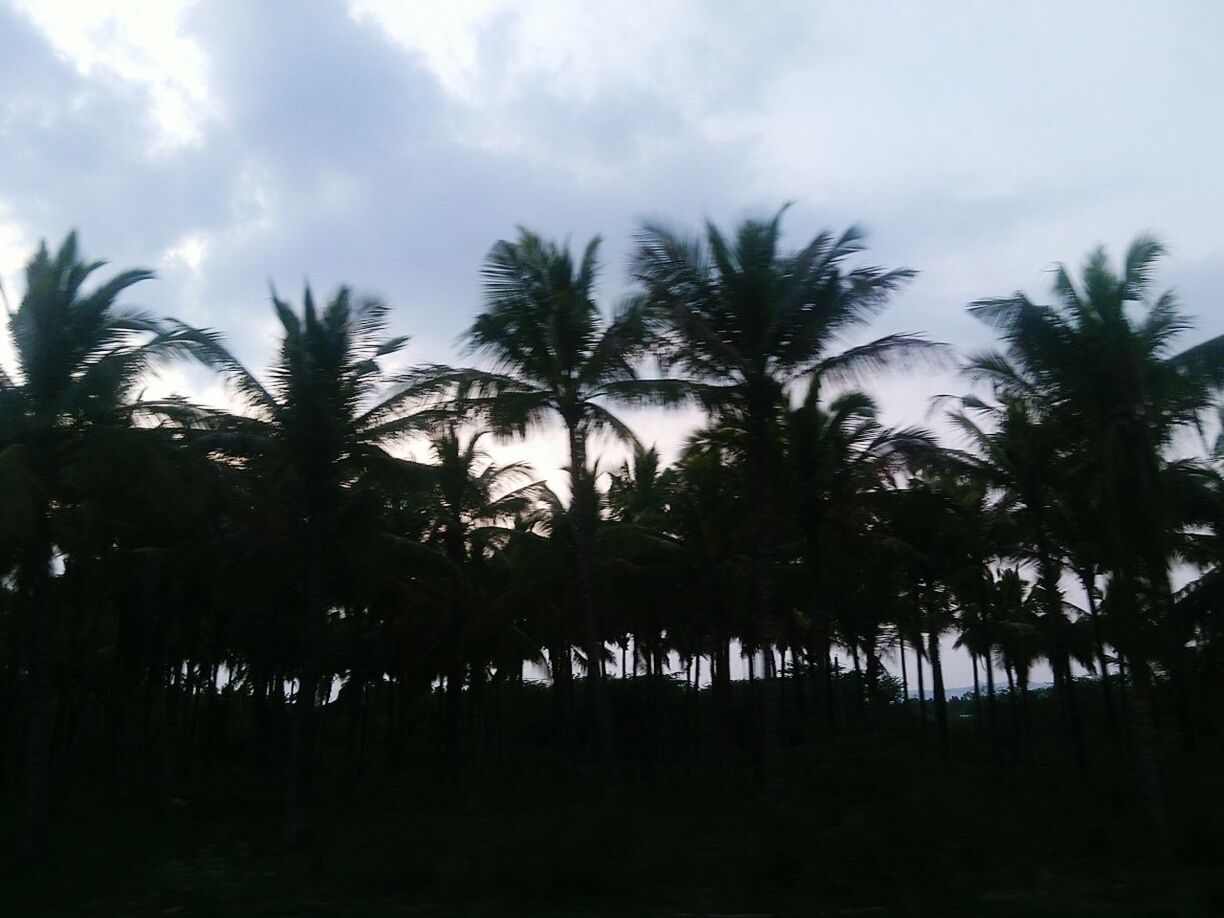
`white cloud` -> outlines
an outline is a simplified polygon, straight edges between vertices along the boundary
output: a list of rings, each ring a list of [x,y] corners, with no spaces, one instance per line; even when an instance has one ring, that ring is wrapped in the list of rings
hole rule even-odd
[[[785,227],[794,244],[825,226],[863,221],[872,233],[873,259],[923,271],[879,323],[879,331],[922,330],[972,348],[987,338],[962,309],[969,299],[1022,287],[1041,296],[1053,260],[1076,262],[1099,240],[1119,250],[1133,233],[1151,227],[1174,247],[1165,278],[1180,287],[1204,334],[1224,331],[1217,297],[1224,266],[1217,216],[1224,205],[1224,180],[1213,161],[1224,142],[1223,12],[1216,4],[1186,2],[1171,10],[1136,4],[802,4],[591,2],[480,0],[408,4],[369,0],[276,4],[16,1],[0,34],[0,135],[11,154],[0,170],[0,272],[12,294],[20,262],[36,241],[79,225],[86,250],[125,264],[159,264],[162,277],[139,294],[150,306],[225,330],[245,361],[265,363],[275,335],[265,297],[269,278],[290,295],[307,279],[324,292],[342,280],[379,293],[395,305],[398,330],[412,333],[411,359],[452,359],[454,340],[480,304],[477,268],[490,243],[520,223],[576,242],[605,233],[605,302],[622,292],[628,236],[639,217],[664,217],[695,228],[706,215],[724,223],[796,200]],[[928,394],[953,382],[934,378],[880,383],[890,418],[912,420]],[[673,450],[691,419],[637,416],[645,437]]]
[[[155,3],[130,0],[102,4],[67,0],[16,0],[15,6],[38,26],[58,53],[67,58],[84,77],[105,73],[147,88],[151,98],[150,115],[157,131],[157,152],[171,152],[177,147],[200,142],[213,111],[206,78],[206,61],[198,46],[183,34],[183,17],[192,0],[159,0]]]

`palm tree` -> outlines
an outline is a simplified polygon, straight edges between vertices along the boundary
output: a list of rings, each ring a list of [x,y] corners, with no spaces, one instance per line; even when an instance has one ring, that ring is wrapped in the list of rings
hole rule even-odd
[[[1037,305],[1023,295],[977,301],[970,310],[998,330],[1006,346],[1005,354],[985,354],[971,362],[970,374],[991,384],[999,396],[1027,403],[1039,416],[1048,417],[1077,448],[1101,528],[1101,561],[1110,573],[1114,607],[1124,622],[1123,633],[1137,634],[1144,615],[1163,619],[1174,644],[1183,647],[1188,636],[1176,613],[1168,580],[1170,545],[1175,524],[1168,517],[1160,476],[1162,456],[1178,430],[1195,423],[1210,406],[1211,387],[1219,378],[1224,337],[1181,354],[1172,352],[1175,339],[1190,327],[1171,292],[1152,295],[1152,274],[1165,249],[1154,237],[1140,236],[1128,248],[1120,274],[1111,266],[1103,247],[1089,253],[1078,284],[1063,265],[1055,270],[1055,305]],[[1184,660],[1176,660],[1173,667],[1183,728],[1190,735]],[[1126,647],[1137,682],[1148,682],[1148,664],[1143,647]]]
[[[662,468],[657,448],[634,444],[632,457],[624,462],[618,470],[611,474],[607,497],[608,504],[614,518],[660,531],[665,527],[669,497],[675,482],[675,470]]]
[[[307,837],[308,766],[323,653],[323,636],[330,610],[344,602],[340,583],[345,566],[368,547],[370,531],[382,528],[367,515],[378,512],[383,487],[389,483],[403,485],[420,481],[421,467],[389,454],[387,445],[425,427],[435,415],[409,412],[410,393],[384,394],[385,375],[378,361],[401,350],[407,338],[385,336],[388,307],[375,299],[357,298],[344,286],[320,311],[309,288],[305,290],[301,315],[273,291],[272,304],[282,328],[281,344],[265,385],[233,356],[216,332],[181,327],[179,333],[200,360],[224,373],[247,410],[244,415],[203,417],[217,431],[204,441],[210,449],[246,464],[277,504],[285,522],[286,546],[296,578],[297,691],[290,740],[286,793],[286,838],[292,846],[302,845]],[[398,539],[396,548],[407,549],[410,543]]]
[[[70,234],[53,255],[44,242],[26,268],[26,289],[19,308],[8,315],[17,364],[12,375],[0,367],[0,471],[4,492],[15,498],[5,503],[14,531],[16,583],[15,609],[27,634],[23,664],[27,677],[26,746],[26,845],[33,852],[46,843],[50,811],[51,722],[55,703],[53,639],[56,615],[52,586],[56,556],[66,560],[64,519],[72,507],[92,498],[81,484],[93,479],[88,470],[103,464],[105,455],[124,451],[145,434],[133,425],[142,407],[134,398],[147,374],[182,345],[175,335],[147,314],[115,305],[122,292],[154,275],[140,268],[121,272],[87,292],[84,285],[105,262],[82,260],[75,232]]]
[[[991,562],[1014,551],[1016,530],[1007,508],[1001,508],[997,499],[997,487],[990,479],[971,468],[967,472],[955,461],[957,457],[945,451],[936,460],[943,466],[938,477],[939,488],[950,503],[954,532],[952,560],[945,578],[957,606],[957,627],[961,634],[954,646],[966,649],[970,655],[974,681],[975,715],[981,717],[979,662],[984,665],[991,739],[995,736],[996,715],[994,670],[991,650],[995,628],[991,598],[993,579]]]
[[[677,482],[675,469],[663,469],[657,448],[634,444],[632,457],[624,461],[618,470],[610,474],[606,502],[611,520],[644,532],[661,535],[666,531],[670,498]],[[629,614],[616,633],[624,635],[620,640],[622,653],[621,678],[625,676],[628,664],[625,660],[631,637],[634,650],[632,664],[636,676],[637,659],[646,644],[646,634],[637,624],[646,610],[656,626],[660,623],[656,612],[667,604],[658,592],[653,592],[642,601],[624,604]],[[655,628],[647,653],[657,644],[660,628]]]
[[[712,224],[707,224],[704,239],[690,238],[655,223],[643,226],[631,269],[647,300],[664,325],[665,365],[679,368],[709,407],[719,414],[738,416],[745,429],[745,458],[752,509],[754,604],[761,646],[771,646],[775,635],[774,557],[777,538],[776,488],[781,454],[781,420],[789,401],[788,386],[801,379],[837,380],[932,354],[936,346],[918,336],[900,333],[841,351],[836,348],[846,335],[863,326],[884,307],[892,293],[912,277],[914,271],[849,264],[863,249],[861,232],[854,227],[838,236],[822,232],[795,253],[783,253],[780,247],[782,209],[770,221],[745,220],[730,239]],[[767,747],[772,741],[772,716],[765,692],[764,737]]]
[[[1015,568],[1002,570],[993,584],[992,616],[994,620],[994,645],[1009,682],[1009,700],[1013,714],[1013,732],[1022,732],[1028,740],[1028,715],[1027,711],[1029,674],[1032,667],[1046,650],[1039,625],[1041,609],[1032,589],[1026,590],[1026,582]]]
[[[962,407],[947,416],[969,441],[971,453],[952,452],[947,456],[952,466],[998,496],[991,509],[993,514],[1010,514],[1019,524],[1018,538],[1009,546],[1000,546],[1003,554],[1014,560],[1034,563],[1037,575],[1036,600],[1043,604],[1042,626],[1051,640],[1049,654],[1057,690],[1077,754],[1082,760],[1083,750],[1080,722],[1072,675],[1069,622],[1060,583],[1067,554],[1064,540],[1069,499],[1068,484],[1074,481],[1075,454],[1066,448],[1067,434],[1051,417],[1041,418],[1039,406],[1011,395],[999,406],[971,396],[961,400]],[[970,373],[976,372],[977,363],[970,365]]]
[[[569,454],[570,504],[583,625],[583,643],[588,662],[602,658],[604,641],[593,588],[592,547],[597,511],[587,449],[592,436],[605,431],[633,443],[635,439],[626,425],[609,409],[609,404],[679,403],[685,392],[670,380],[641,380],[636,365],[645,354],[649,338],[648,316],[641,304],[629,302],[606,322],[593,298],[598,270],[598,238],[592,240],[576,263],[569,250],[524,229],[515,241],[500,241],[492,247],[483,267],[485,308],[464,335],[468,352],[488,359],[490,369],[461,369],[436,365],[417,369],[411,392],[450,390],[455,402],[482,417],[497,436],[525,436],[528,431],[558,418],[566,430]],[[590,696],[601,762],[613,762],[613,731],[601,667],[588,665]]]
[[[848,566],[861,562],[872,567],[879,558],[878,546],[870,544],[877,534],[873,527],[873,495],[911,464],[936,452],[933,436],[918,428],[892,429],[881,424],[877,403],[864,392],[849,390],[824,404],[818,380],[813,381],[802,404],[787,414],[786,440],[791,527],[799,536],[809,595],[806,606],[808,657],[818,671],[827,669],[830,642],[837,612],[846,613],[854,604],[838,600],[838,588],[849,580]],[[865,610],[872,617],[885,610],[878,601],[871,601]],[[868,669],[875,667],[874,630],[869,651]],[[856,628],[842,628],[843,634],[857,634]],[[825,688],[831,694],[831,684],[826,671]],[[870,576],[880,583],[878,572]]]
[[[492,551],[509,537],[503,524],[529,510],[537,485],[523,482],[531,473],[526,463],[495,464],[480,446],[483,430],[463,437],[453,422],[434,432],[429,439],[436,478],[436,515],[427,538],[438,543],[455,568],[456,582],[451,598],[443,670],[446,680],[448,758],[453,752],[457,736],[460,694],[465,680],[464,670],[470,665],[470,684],[474,695],[482,689],[489,651],[473,653],[481,642],[481,630],[488,630],[489,618],[478,614],[488,606],[481,603],[480,574]]]
[[[896,562],[909,580],[907,593],[920,628],[927,636],[926,654],[932,671],[932,695],[935,707],[937,734],[942,751],[946,754],[949,749],[947,706],[943,679],[940,637],[952,624],[952,596],[949,588],[964,565],[962,536],[955,501],[938,474],[919,469],[919,474],[911,476],[903,487],[892,487],[885,491],[878,502],[882,529],[896,556]],[[915,641],[919,653],[918,666],[921,674],[921,646]]]
[[[745,530],[749,510],[742,448],[743,430],[726,416],[721,421],[691,434],[678,465],[676,487],[671,499],[670,526],[685,548],[688,570],[681,581],[690,598],[695,615],[701,616],[711,660],[711,678],[715,704],[724,728],[731,712],[730,644],[734,637],[750,635],[743,613],[748,604],[748,571]]]

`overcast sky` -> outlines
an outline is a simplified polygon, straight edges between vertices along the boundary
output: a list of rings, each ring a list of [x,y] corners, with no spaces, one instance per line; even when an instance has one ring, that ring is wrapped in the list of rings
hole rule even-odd
[[[968,300],[1023,289],[1042,297],[1055,261],[1078,262],[1098,242],[1117,252],[1139,231],[1156,231],[1172,249],[1160,280],[1176,288],[1200,325],[1187,344],[1224,330],[1224,3],[1202,2],[828,3],[447,0],[443,2],[88,2],[20,0],[0,7],[0,273],[11,298],[21,294],[20,268],[41,237],[55,242],[75,226],[88,255],[159,272],[133,298],[151,310],[223,330],[249,364],[264,365],[275,340],[266,282],[297,298],[304,278],[324,292],[345,281],[393,303],[396,331],[412,334],[411,361],[453,360],[456,338],[479,307],[478,267],[489,246],[522,224],[557,238],[605,236],[604,303],[624,291],[626,250],[637,222],[657,216],[688,227],[766,215],[793,200],[785,225],[789,245],[798,245],[822,228],[861,223],[869,230],[872,261],[922,272],[878,323],[878,331],[922,331],[971,351],[989,339],[963,309]],[[923,420],[929,395],[962,384],[930,375],[876,386],[892,421]],[[673,447],[690,419],[647,417],[635,421],[643,438]],[[217,401],[222,389],[202,375],[176,370],[163,385]],[[562,464],[561,442],[545,440],[525,453],[552,476]]]

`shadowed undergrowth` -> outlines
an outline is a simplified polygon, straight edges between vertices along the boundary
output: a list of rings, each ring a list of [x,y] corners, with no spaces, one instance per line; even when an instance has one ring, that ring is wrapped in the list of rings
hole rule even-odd
[[[899,706],[880,708],[872,733],[805,733],[789,717],[776,765],[681,755],[677,747],[702,744],[701,731],[677,731],[652,772],[625,776],[614,789],[597,793],[582,764],[559,768],[547,733],[547,693],[526,686],[510,713],[517,730],[497,755],[471,737],[449,769],[427,757],[430,710],[422,709],[420,748],[410,743],[394,767],[373,747],[359,769],[339,767],[348,739],[340,729],[326,730],[314,838],[307,852],[282,849],[280,781],[247,766],[240,729],[208,769],[183,772],[163,786],[117,794],[100,773],[83,772],[67,787],[53,852],[43,864],[7,876],[0,897],[4,914],[360,915],[545,914],[571,915],[858,914],[1112,915],[1213,914],[1224,907],[1224,884],[1213,871],[1224,849],[1216,818],[1224,797],[1209,748],[1188,757],[1169,751],[1164,761],[1177,820],[1178,851],[1166,858],[1136,808],[1125,761],[1094,745],[1089,773],[1077,774],[1064,743],[1047,730],[1056,713],[1046,697],[1033,701],[1034,738],[1024,765],[1002,765],[972,717],[954,717],[955,756],[947,760]],[[692,697],[666,689],[660,694],[664,718],[678,723]],[[625,715],[633,686],[615,686],[618,714]],[[18,841],[10,823],[3,837],[13,866]],[[702,692],[698,723],[708,723],[708,693]]]

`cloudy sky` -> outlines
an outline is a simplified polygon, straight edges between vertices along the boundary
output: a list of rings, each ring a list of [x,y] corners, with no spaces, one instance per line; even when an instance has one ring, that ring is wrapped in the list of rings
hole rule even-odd
[[[224,330],[244,359],[259,366],[269,357],[275,327],[267,303],[267,281],[296,296],[304,278],[322,290],[347,281],[394,304],[397,330],[413,335],[410,360],[448,360],[479,303],[478,266],[489,245],[523,223],[555,238],[605,236],[605,302],[623,293],[627,245],[639,220],[656,217],[692,227],[770,213],[788,200],[787,239],[796,246],[821,228],[861,223],[870,231],[873,261],[922,271],[877,326],[879,331],[920,330],[969,350],[988,340],[963,309],[975,297],[1023,289],[1043,295],[1054,261],[1078,262],[1098,242],[1118,250],[1139,230],[1157,231],[1173,250],[1163,275],[1200,319],[1198,337],[1224,332],[1224,55],[1224,7],[1216,2],[938,3],[572,2],[494,0],[117,3],[17,0],[0,9],[0,273],[11,296],[20,295],[20,267],[40,238],[55,240],[75,226],[89,255],[155,268],[160,278],[137,292],[145,307]],[[878,388],[892,420],[922,419],[929,395],[955,385],[944,376],[884,380]],[[675,444],[688,419],[639,417],[643,438]],[[201,375],[179,372],[162,384],[218,400],[220,388]],[[536,461],[560,465],[559,443],[535,446]]]
[[[455,340],[479,306],[478,266],[489,245],[521,224],[578,243],[599,232],[606,239],[603,293],[608,305],[624,292],[626,251],[634,228],[645,217],[691,226],[768,214],[788,200],[787,239],[796,246],[822,228],[861,223],[870,231],[873,261],[922,272],[878,324],[877,331],[920,330],[970,351],[988,340],[963,309],[970,299],[1022,289],[1041,296],[1055,261],[1077,262],[1097,243],[1119,251],[1137,231],[1155,230],[1172,248],[1162,276],[1200,321],[1193,340],[1224,332],[1224,6],[1210,0],[1165,3],[819,2],[498,0],[102,3],[66,0],[15,0],[0,7],[0,274],[11,299],[21,295],[20,268],[41,237],[56,241],[75,226],[89,255],[157,269],[159,278],[136,291],[141,306],[224,331],[252,366],[267,362],[274,338],[267,281],[296,296],[304,279],[323,291],[347,281],[394,304],[396,331],[412,334],[410,361],[455,359]],[[922,420],[930,395],[962,385],[944,375],[884,380],[876,386],[892,421]],[[635,417],[641,437],[673,448],[692,418]],[[225,397],[219,384],[201,373],[177,369],[161,385],[216,402]],[[563,462],[561,441],[544,439],[519,450],[553,478]]]

